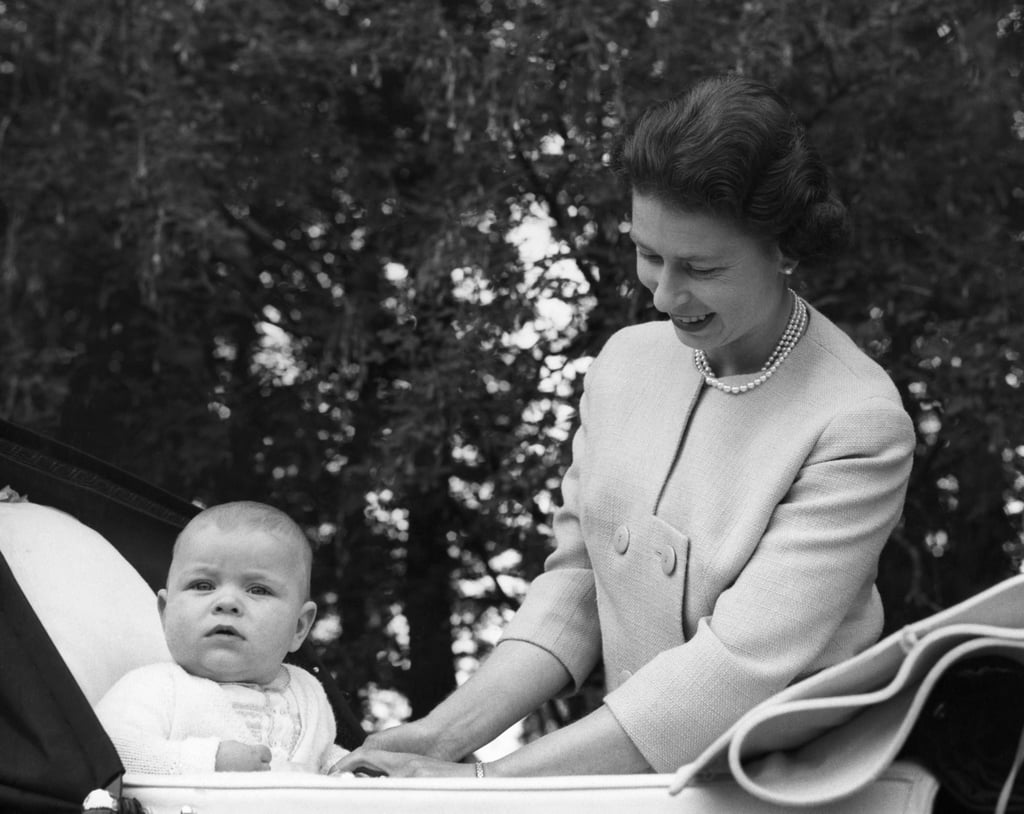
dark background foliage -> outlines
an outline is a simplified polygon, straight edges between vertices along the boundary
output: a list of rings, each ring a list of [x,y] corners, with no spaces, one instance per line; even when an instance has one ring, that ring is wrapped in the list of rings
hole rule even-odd
[[[663,0],[107,0],[4,0],[0,5],[0,409],[8,419],[59,438],[203,505],[248,496],[288,509],[320,543],[314,585],[324,619],[317,641],[342,685],[365,700],[368,725],[380,724],[374,690],[398,690],[421,715],[454,686],[457,672],[485,654],[550,547],[549,523],[584,367],[615,328],[656,316],[634,284],[630,249],[622,235],[629,202],[606,167],[614,136],[631,113],[708,72],[735,70],[774,82],[791,98],[821,148],[856,219],[856,244],[846,259],[828,267],[800,269],[799,289],[890,370],[919,429],[919,447],[905,515],[883,557],[880,577],[890,629],[968,596],[1019,569],[1022,557],[1024,312],[1024,5],[1011,1]],[[586,697],[550,706],[528,724],[529,733],[558,724],[595,702]],[[525,259],[517,244],[526,223],[551,231],[544,256]]]

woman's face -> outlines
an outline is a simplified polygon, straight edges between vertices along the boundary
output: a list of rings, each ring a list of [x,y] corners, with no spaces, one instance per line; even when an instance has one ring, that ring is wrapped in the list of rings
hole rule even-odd
[[[679,210],[650,195],[633,194],[631,237],[636,246],[638,279],[653,294],[655,308],[670,317],[680,341],[691,348],[704,350],[718,376],[752,373],[761,368],[783,332],[790,313],[791,299],[782,270],[785,260],[776,245],[746,233],[728,221],[710,215]]]

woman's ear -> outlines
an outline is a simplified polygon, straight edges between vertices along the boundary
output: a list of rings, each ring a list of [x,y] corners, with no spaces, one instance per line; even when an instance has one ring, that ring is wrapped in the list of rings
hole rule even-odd
[[[303,605],[300,611],[296,625],[296,630],[289,652],[295,652],[301,645],[310,631],[315,620],[317,609],[316,603],[308,599]]]
[[[799,261],[790,257],[782,256],[780,260],[780,273],[786,276],[791,275],[798,265]]]

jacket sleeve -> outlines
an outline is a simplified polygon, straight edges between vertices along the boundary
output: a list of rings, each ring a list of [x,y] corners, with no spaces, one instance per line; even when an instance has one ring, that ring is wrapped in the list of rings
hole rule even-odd
[[[913,456],[914,432],[909,417],[894,401],[873,397],[830,420],[782,502],[775,507],[761,541],[733,584],[717,596],[711,614],[700,620],[690,641],[660,653],[605,699],[621,726],[656,770],[670,771],[693,759],[747,710],[810,671],[820,668],[841,623],[858,628],[857,609],[871,606],[879,555],[901,512]],[[878,636],[877,619],[863,621],[864,648]]]
[[[151,665],[130,672],[120,679],[104,696],[96,707],[96,713],[119,755],[126,771],[131,773],[180,774],[214,771],[220,739],[213,737],[190,737],[172,740],[171,736],[178,698],[178,689],[172,673],[163,665]]]

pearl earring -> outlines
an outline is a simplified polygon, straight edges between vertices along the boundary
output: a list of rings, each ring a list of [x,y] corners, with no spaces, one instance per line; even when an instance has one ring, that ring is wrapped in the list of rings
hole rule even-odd
[[[781,267],[781,274],[788,276],[792,274],[796,265],[787,263]]]

